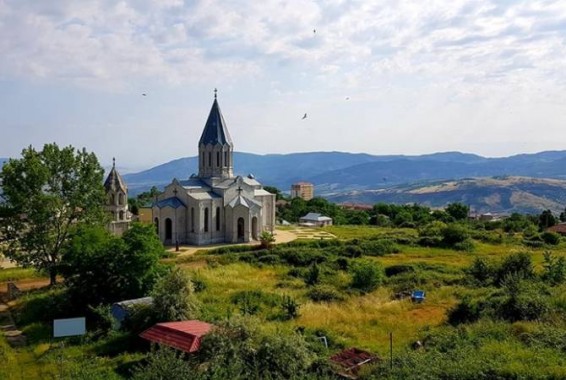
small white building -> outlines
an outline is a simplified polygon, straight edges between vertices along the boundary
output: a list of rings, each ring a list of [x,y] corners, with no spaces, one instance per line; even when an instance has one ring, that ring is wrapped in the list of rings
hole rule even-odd
[[[305,226],[315,226],[319,227],[328,226],[332,225],[332,218],[323,215],[319,213],[313,213],[311,212],[304,216],[299,219],[299,224]]]

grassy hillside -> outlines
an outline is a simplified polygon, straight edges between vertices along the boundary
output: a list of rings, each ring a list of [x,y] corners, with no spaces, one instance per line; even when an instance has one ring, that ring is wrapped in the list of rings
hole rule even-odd
[[[433,207],[443,207],[452,202],[459,202],[469,205],[473,211],[480,212],[510,213],[514,212],[525,213],[539,213],[546,208],[558,212],[563,211],[566,204],[566,180],[519,177],[494,177],[492,178],[476,178],[448,181],[441,181],[399,186],[387,189],[354,191],[326,196],[330,200],[336,202],[352,202],[372,204],[380,202],[391,203],[417,203]]]

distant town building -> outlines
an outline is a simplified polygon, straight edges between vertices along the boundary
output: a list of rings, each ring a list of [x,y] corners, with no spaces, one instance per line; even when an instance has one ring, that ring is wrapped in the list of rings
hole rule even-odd
[[[319,213],[308,213],[308,214],[304,216],[299,219],[299,224],[305,226],[316,226],[320,227],[332,225],[332,218],[323,215]]]
[[[198,144],[199,156],[199,173],[181,181],[174,179],[157,198],[152,207],[152,217],[160,238],[164,244],[171,245],[178,243],[200,245],[219,243],[234,243],[258,240],[262,231],[273,231],[275,223],[275,195],[268,192],[251,174],[245,177],[233,175],[233,152],[234,146],[218,104],[217,97],[215,92],[213,104]]]
[[[293,184],[291,187],[291,198],[299,197],[307,201],[313,198],[314,196],[314,186],[312,183],[304,182],[300,182]]]
[[[123,234],[128,229],[131,222],[131,215],[128,209],[128,190],[125,182],[116,169],[115,164],[115,159],[113,159],[113,166],[105,181],[104,186],[106,193],[106,201],[105,210],[110,216],[110,222],[108,225],[108,230],[112,233],[119,236]]]
[[[348,203],[343,203],[338,205],[344,209],[347,210],[365,211],[369,211],[373,210],[373,206],[371,205],[366,204]]]

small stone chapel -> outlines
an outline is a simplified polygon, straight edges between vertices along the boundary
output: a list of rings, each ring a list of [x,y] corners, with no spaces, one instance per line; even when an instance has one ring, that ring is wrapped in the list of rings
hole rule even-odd
[[[166,245],[183,244],[202,245],[220,243],[230,243],[247,242],[258,239],[262,231],[273,232],[275,221],[275,195],[264,190],[261,184],[251,174],[245,177],[233,175],[233,152],[234,146],[219,106],[215,89],[213,104],[198,144],[199,156],[199,175],[194,174],[185,180],[174,179],[157,198],[152,207],[152,218],[161,241]]]

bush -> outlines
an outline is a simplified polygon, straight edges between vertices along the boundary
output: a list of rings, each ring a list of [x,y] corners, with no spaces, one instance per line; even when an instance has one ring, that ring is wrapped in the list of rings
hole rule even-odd
[[[542,278],[543,280],[553,286],[558,285],[562,283],[566,280],[566,259],[563,257],[556,258],[551,252],[547,251],[544,254],[544,265],[543,263],[544,271]]]
[[[400,251],[399,247],[392,241],[388,239],[382,239],[378,240],[373,240],[363,241],[359,244],[363,255],[374,256],[382,256],[388,254],[399,253]]]
[[[506,277],[513,276],[523,279],[533,279],[535,276],[533,264],[530,254],[525,252],[519,252],[506,257],[502,263],[496,271],[496,284],[501,285]]]
[[[158,321],[179,321],[189,319],[194,319],[198,316],[199,304],[194,294],[194,290],[193,285],[188,275],[180,267],[175,267],[166,275],[158,280],[152,292],[153,300],[153,307]]]
[[[313,264],[306,273],[305,278],[305,283],[310,286],[312,286],[318,284],[320,280],[320,271],[319,267],[315,264]]]
[[[385,268],[385,275],[388,277],[395,276],[404,273],[414,273],[416,268],[412,265],[400,264],[402,265],[395,265],[389,266]]]
[[[468,238],[463,241],[455,244],[453,246],[454,249],[459,251],[472,252],[474,251],[475,247],[473,240],[469,238]]]
[[[476,258],[471,266],[465,272],[474,280],[472,281],[481,286],[486,286],[490,285],[493,280],[494,271],[483,258]]]
[[[468,323],[477,321],[480,317],[482,309],[480,305],[476,302],[472,301],[471,297],[466,296],[455,306],[449,310],[448,315],[448,322],[453,325],[464,323]]]
[[[452,223],[442,230],[442,240],[443,244],[451,247],[459,243],[466,241],[470,236],[469,232],[467,227],[461,224]]]
[[[540,236],[542,240],[545,244],[552,245],[558,245],[560,242],[560,235],[556,233],[548,231],[547,232],[543,232]]]
[[[360,290],[364,292],[370,292],[374,290],[382,283],[384,275],[383,269],[378,263],[370,261],[359,261],[353,266],[352,271],[352,281],[351,286],[356,289]]]
[[[344,297],[333,287],[329,285],[317,285],[309,290],[306,295],[312,300],[316,302],[328,302],[338,300],[343,300]]]
[[[294,319],[298,317],[299,315],[299,309],[300,305],[292,298],[289,296],[284,296],[281,303],[281,307],[283,312],[283,318],[286,319]]]
[[[292,249],[286,249],[281,252],[281,258],[291,265],[296,266],[308,266],[314,263],[322,263],[328,259],[322,254],[315,249],[309,248],[294,248]]]

